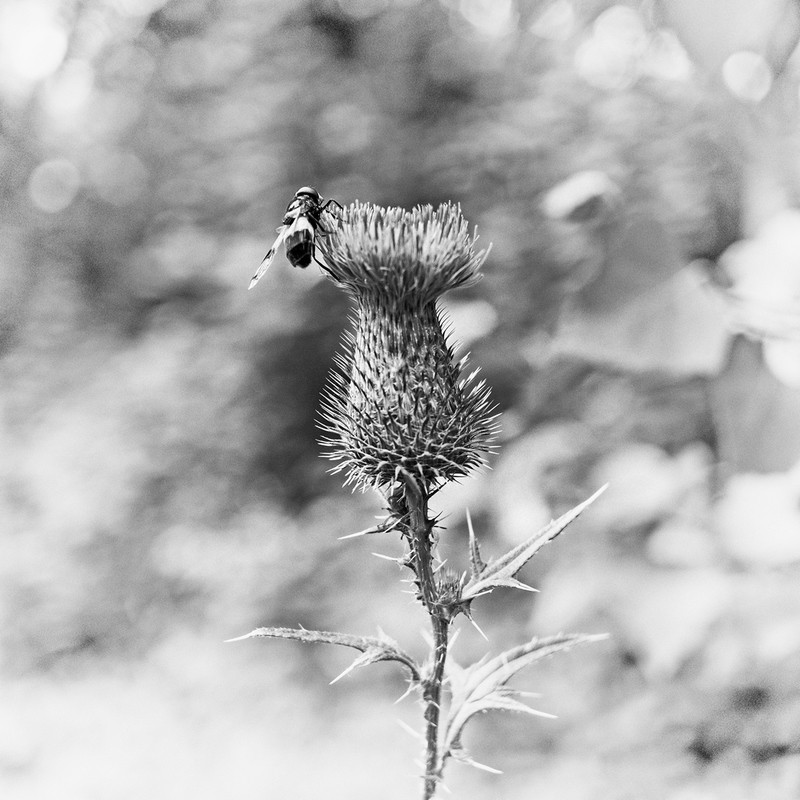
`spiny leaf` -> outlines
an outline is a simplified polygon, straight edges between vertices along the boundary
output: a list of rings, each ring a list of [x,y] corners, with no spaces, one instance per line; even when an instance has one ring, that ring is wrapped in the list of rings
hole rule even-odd
[[[504,684],[522,669],[534,662],[559,651],[567,649],[577,644],[606,639],[606,634],[559,634],[543,638],[535,637],[527,642],[509,649],[491,658],[485,658],[468,668],[459,676],[450,676],[453,687],[455,704],[460,689],[467,698],[476,699]]]
[[[451,663],[449,678],[452,691],[452,698],[445,726],[441,760],[443,765],[448,756],[464,752],[459,741],[465,725],[473,715],[490,710],[510,710],[548,717],[552,715],[535,710],[516,699],[514,695],[523,694],[505,687],[506,682],[521,670],[540,659],[578,644],[606,639],[606,635],[562,634],[544,638],[534,638],[528,642],[508,650],[492,658],[483,659],[467,669],[461,669]]]
[[[524,589],[530,591],[536,591],[513,577],[539,549],[558,535],[607,489],[607,483],[586,500],[567,512],[531,537],[488,564],[484,564],[480,572],[475,574],[476,565],[481,565],[479,552],[476,560],[477,542],[473,545],[474,534],[470,525],[471,537],[470,550],[472,570],[473,574],[464,586],[460,600],[468,602],[501,586]]]
[[[254,630],[247,634],[225,641],[232,642],[261,637],[291,639],[308,643],[324,643],[341,645],[359,650],[364,654],[359,657],[342,673],[331,682],[336,681],[356,667],[380,661],[394,660],[403,664],[409,671],[414,682],[420,682],[420,669],[412,657],[400,649],[398,645],[381,631],[379,637],[359,636],[337,632],[307,630],[303,628],[263,627]]]

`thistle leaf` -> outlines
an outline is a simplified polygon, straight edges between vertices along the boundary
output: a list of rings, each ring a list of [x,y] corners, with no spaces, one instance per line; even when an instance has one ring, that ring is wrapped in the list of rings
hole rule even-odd
[[[607,635],[562,634],[544,638],[535,638],[524,644],[510,649],[492,658],[485,658],[467,669],[451,668],[449,677],[452,693],[452,699],[444,729],[444,737],[441,760],[442,766],[449,755],[463,760],[464,751],[460,741],[464,727],[473,715],[491,710],[508,710],[546,717],[553,716],[527,706],[515,698],[524,694],[505,687],[506,682],[524,668],[537,661],[556,652],[568,649],[575,645],[605,639]]]
[[[473,532],[470,522],[470,551],[472,575],[463,588],[460,600],[468,602],[501,586],[524,589],[530,591],[537,591],[513,578],[516,574],[539,549],[557,536],[607,489],[607,483],[586,500],[573,508],[525,541],[513,548],[497,559],[485,564],[481,560]],[[476,568],[483,567],[476,575]]]
[[[335,644],[353,648],[363,653],[348,668],[331,682],[332,684],[357,667],[381,661],[397,661],[403,664],[409,671],[413,682],[420,682],[420,670],[413,658],[402,650],[394,641],[380,630],[379,637],[359,636],[337,632],[307,630],[302,628],[263,627],[254,630],[247,634],[225,641],[230,642],[240,641],[251,638],[274,638],[291,639],[308,643],[322,643]]]

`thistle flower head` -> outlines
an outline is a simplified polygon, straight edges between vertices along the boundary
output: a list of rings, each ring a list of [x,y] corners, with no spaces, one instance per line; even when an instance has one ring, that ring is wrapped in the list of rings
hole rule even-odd
[[[442,204],[436,209],[429,205],[415,207],[411,212],[397,207],[386,208],[357,202],[343,210],[339,223],[329,236],[319,237],[318,246],[325,259],[325,268],[331,278],[357,296],[375,293],[394,303],[416,308],[428,304],[448,290],[473,284],[481,277],[478,271],[489,251],[476,250],[477,235],[471,234],[458,206],[450,203]]]
[[[461,477],[482,463],[496,429],[487,386],[464,373],[465,359],[457,361],[445,335],[436,301],[445,291],[475,282],[487,252],[475,250],[476,241],[458,207],[447,203],[436,209],[428,205],[409,211],[357,203],[343,210],[337,226],[317,240],[325,272],[355,300],[354,330],[345,335],[345,348],[326,392],[323,417],[330,457],[339,462],[337,469],[347,471],[348,481],[362,487],[391,485],[400,470],[413,474],[426,485]]]

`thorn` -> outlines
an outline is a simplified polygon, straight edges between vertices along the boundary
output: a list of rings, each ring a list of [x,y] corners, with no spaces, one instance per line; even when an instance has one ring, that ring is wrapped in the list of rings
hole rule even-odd
[[[223,639],[223,643],[228,643],[240,641],[247,639],[252,637],[252,632],[244,635],[224,640]]]
[[[526,591],[539,593],[537,592],[541,591],[520,581],[515,578],[509,578],[504,585],[511,588],[515,588],[520,589]]]
[[[338,537],[337,536],[338,540],[343,540],[355,538],[363,536],[380,532],[381,529],[375,526],[371,527],[351,534],[345,535]]]
[[[402,558],[393,557],[391,556],[375,552],[370,553],[376,557],[386,560],[391,561],[397,563],[401,567],[403,566],[402,562]]]
[[[472,766],[480,770],[499,775],[503,774],[502,770],[500,770],[484,764],[482,764],[473,760],[469,760],[467,763]]]
[[[536,709],[531,708],[528,713],[533,714],[531,715],[537,716],[548,719],[558,719],[558,716],[547,712],[540,711]]]
[[[402,523],[403,519],[397,517],[391,525],[385,527],[381,527],[380,531],[388,533],[397,528]]]
[[[489,642],[488,638],[469,612],[464,612],[466,617],[476,630],[481,636],[485,641]]]
[[[596,642],[603,641],[607,640],[611,638],[611,633],[601,633],[599,634],[591,634],[585,635],[584,641],[591,642]]]
[[[470,560],[472,575],[475,578],[479,577],[487,566],[481,557],[480,550],[472,522],[471,515],[468,508],[466,510],[466,517],[468,526],[470,555]]]
[[[379,533],[388,533],[395,529],[402,523],[402,519],[398,518],[393,521],[391,525],[386,526],[385,522],[389,517],[383,517],[384,522],[370,527],[358,532],[338,537],[339,540],[343,540],[352,538],[356,538],[361,536]],[[376,516],[377,519],[382,518]]]
[[[358,663],[358,659],[352,663],[346,669],[329,682],[329,685],[332,685],[336,683],[350,672],[356,667]]]
[[[424,741],[424,737],[417,731],[410,726],[401,719],[397,719],[396,721],[400,727],[408,733],[414,738],[419,741]]]
[[[394,704],[398,704],[404,700],[412,692],[414,688],[413,684],[409,683],[408,687],[400,697],[398,697]]]

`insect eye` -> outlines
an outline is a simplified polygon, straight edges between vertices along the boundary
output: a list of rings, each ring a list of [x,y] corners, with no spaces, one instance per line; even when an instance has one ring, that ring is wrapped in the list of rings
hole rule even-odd
[[[315,200],[319,200],[320,196],[319,192],[313,187],[301,187],[296,193],[296,197],[306,196],[311,198]]]

